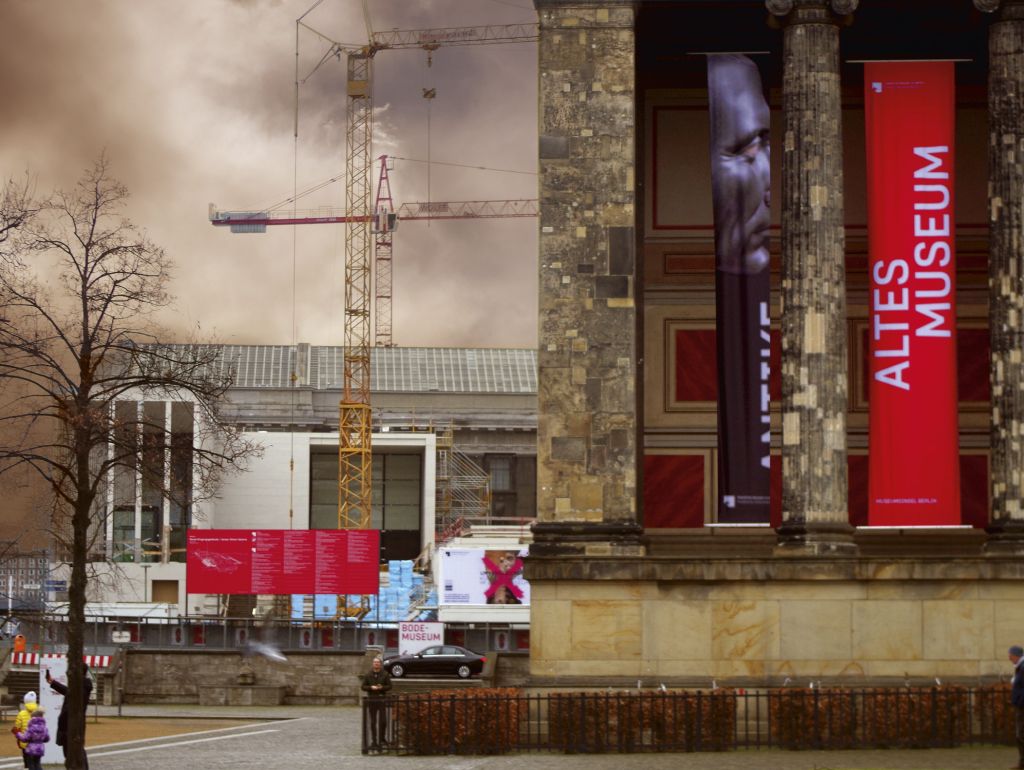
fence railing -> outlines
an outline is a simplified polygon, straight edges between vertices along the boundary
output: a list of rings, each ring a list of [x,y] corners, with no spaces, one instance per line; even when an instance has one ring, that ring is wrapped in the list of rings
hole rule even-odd
[[[1012,744],[1014,739],[1014,716],[1007,684],[980,687],[940,686],[928,688],[855,689],[807,689],[683,691],[583,692],[528,694],[510,688],[449,691],[403,695],[363,702],[362,750],[401,754],[485,754],[527,752],[601,753],[721,751],[740,749],[810,749],[947,748],[977,744]]]

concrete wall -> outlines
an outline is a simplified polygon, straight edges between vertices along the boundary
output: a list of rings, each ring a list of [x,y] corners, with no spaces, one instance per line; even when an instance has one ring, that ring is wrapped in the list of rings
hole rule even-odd
[[[236,684],[243,659],[237,652],[196,651],[130,651],[125,658],[124,703],[199,703],[199,687]],[[325,705],[357,703],[359,696],[359,675],[368,669],[368,658],[362,651],[329,653],[288,653],[288,661],[280,664],[259,656],[246,658],[255,673],[255,684],[286,687],[285,704]],[[486,657],[496,659],[495,679],[485,685],[518,686],[526,683],[530,659],[523,653],[499,654],[488,652]],[[421,680],[407,680],[414,688],[421,689]]]

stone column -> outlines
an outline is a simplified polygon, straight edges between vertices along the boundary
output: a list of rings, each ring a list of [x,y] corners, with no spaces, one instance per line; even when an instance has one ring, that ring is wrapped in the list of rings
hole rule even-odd
[[[990,539],[985,550],[993,554],[1024,553],[1024,352],[1024,174],[1024,3],[1019,0],[974,0],[979,10],[999,12],[989,30],[989,70],[988,93],[990,142],[988,151],[990,208],[989,255],[989,317],[991,348],[991,410],[990,459],[991,499]]]
[[[538,387],[538,512],[531,558],[577,553],[593,555],[640,554],[637,510],[638,407],[636,389],[640,343],[637,330],[635,236],[635,119],[634,6],[627,0],[535,0],[540,16],[540,263]]]
[[[788,555],[854,554],[856,550],[848,520],[846,428],[847,398],[847,349],[844,221],[838,14],[852,14],[858,0],[766,0],[767,8],[782,20],[784,35],[782,202],[782,430],[783,522],[778,531],[777,553]]]

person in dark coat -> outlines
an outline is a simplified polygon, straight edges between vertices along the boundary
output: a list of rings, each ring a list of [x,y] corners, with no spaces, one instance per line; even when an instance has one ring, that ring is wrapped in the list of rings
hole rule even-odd
[[[365,694],[371,742],[369,746],[370,750],[381,750],[382,744],[386,743],[387,727],[387,707],[385,699],[392,686],[390,675],[383,668],[381,658],[377,657],[373,659],[372,670],[363,676],[361,687]]]
[[[65,697],[58,718],[55,743],[61,747],[65,758],[65,767],[67,767],[67,743],[68,721],[68,686],[52,679],[48,669],[45,675],[46,683],[56,692]],[[83,664],[83,701],[87,707],[93,688],[93,684],[88,672],[88,666]],[[83,748],[83,767],[88,770],[89,766],[87,756]],[[83,737],[85,729],[85,725],[83,720]]]
[[[1010,661],[1015,667],[1012,681],[1011,700],[1015,715],[1015,734],[1018,753],[1018,762],[1016,767],[1024,770],[1024,664],[1024,648],[1018,645],[1009,647],[1008,656]]]

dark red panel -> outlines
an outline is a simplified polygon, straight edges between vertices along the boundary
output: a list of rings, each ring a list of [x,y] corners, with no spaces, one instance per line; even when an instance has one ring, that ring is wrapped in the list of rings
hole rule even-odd
[[[847,458],[848,480],[848,519],[850,524],[854,526],[866,526],[868,522],[868,455],[857,455],[849,454]]]
[[[465,646],[465,631],[462,629],[452,629],[446,629],[445,638],[446,643],[461,646]],[[397,636],[396,638],[396,642],[394,646],[397,647]]]
[[[716,331],[712,329],[677,329],[675,333],[676,350],[675,369],[676,378],[675,401],[717,401],[717,354]],[[769,383],[771,399],[776,402],[781,401],[781,337],[779,331],[772,329],[770,333],[770,362],[771,370]]]
[[[716,336],[714,329],[686,330],[680,329],[675,332],[676,351],[675,366],[676,383],[675,390],[675,401],[715,401],[717,397],[717,369]]]
[[[704,486],[705,464],[703,455],[644,455],[644,490],[643,521],[646,528],[704,527]]]
[[[990,397],[989,373],[990,369],[990,338],[988,328],[982,329],[959,329],[957,333],[958,357],[958,384],[960,401],[988,402]]]
[[[989,522],[989,488],[988,457],[982,454],[974,455],[961,454],[959,460],[961,479],[961,502],[962,522],[977,528],[985,528]]]

